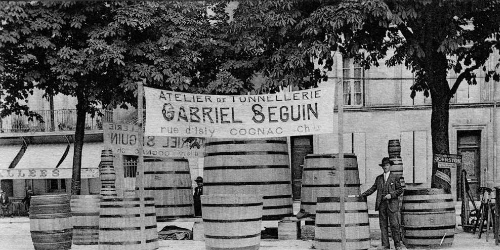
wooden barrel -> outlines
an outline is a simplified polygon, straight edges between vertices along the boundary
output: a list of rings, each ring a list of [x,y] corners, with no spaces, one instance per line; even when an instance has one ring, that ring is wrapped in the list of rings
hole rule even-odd
[[[68,195],[64,194],[58,195],[46,195],[32,196],[29,218],[30,218],[30,230],[32,240],[35,250],[51,250],[70,249],[72,241],[72,228],[70,208],[70,199]]]
[[[403,241],[408,248],[432,248],[447,247],[451,246],[453,242],[456,222],[455,205],[451,194],[446,193],[443,189],[429,188],[422,188],[420,189],[406,189],[404,192],[402,209],[401,213],[402,217],[404,232]]]
[[[394,163],[390,168],[391,173],[392,173],[399,177],[403,176],[403,165],[402,158],[399,156],[395,156],[390,158],[390,160]]]
[[[340,202],[340,197],[317,197],[315,235],[314,248],[323,250],[341,249],[341,225]],[[345,197],[345,223],[346,249],[368,249],[371,247],[368,211],[367,203],[365,198],[355,197]]]
[[[396,139],[394,140],[389,140],[388,145],[388,151],[389,157],[391,157],[400,156],[401,150],[400,140]]]
[[[266,139],[239,140],[227,139],[211,139],[205,144],[206,150],[204,161],[204,194],[254,194],[261,195],[264,201],[263,210],[263,220],[279,220],[285,217],[293,216],[293,207],[291,181],[291,174],[289,164],[287,138],[268,138]]]
[[[145,184],[144,189],[148,196],[154,197],[156,210],[156,218],[159,223],[177,218],[194,217],[192,182],[190,173],[188,160],[184,158],[153,158],[147,157],[144,160],[145,173],[144,171]]]
[[[242,195],[232,194],[230,195],[202,195],[201,198],[203,214],[202,215],[204,225],[205,243],[207,250],[258,250],[260,245],[263,199],[258,195]]]
[[[73,245],[97,245],[99,237],[99,223],[100,195],[72,195],[70,204],[71,210],[73,230]]]
[[[141,223],[140,203],[139,199],[136,195],[135,197],[118,198],[106,197],[101,198],[99,221],[99,250],[132,250],[141,249]],[[156,218],[154,203],[154,198],[150,197],[145,197],[145,206],[144,211],[145,221],[145,248],[142,248],[147,250],[152,249],[158,249],[158,238]]]
[[[310,154],[305,157],[302,182],[301,197],[301,203],[300,208],[313,216],[315,215],[317,197],[338,197],[340,194],[338,171],[338,154]],[[356,154],[344,154],[345,170],[345,195],[360,195],[360,186],[359,173]]]

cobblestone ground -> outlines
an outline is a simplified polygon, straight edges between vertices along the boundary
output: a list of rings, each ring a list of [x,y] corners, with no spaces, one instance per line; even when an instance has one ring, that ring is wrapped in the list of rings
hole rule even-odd
[[[12,218],[0,218],[0,250],[34,250],[30,236],[29,221],[27,217],[16,217]],[[470,250],[474,249],[495,250],[500,249],[500,245],[495,246],[491,233],[487,243],[484,233],[482,238],[478,240],[477,235],[463,232],[460,227],[456,232],[453,247],[445,249]],[[303,250],[312,249],[312,241],[292,240],[262,240],[260,249],[265,250]],[[204,250],[205,246],[203,241],[184,240],[162,240],[159,242],[160,250],[168,249],[171,250]],[[98,246],[72,246],[73,250],[93,249],[97,250]],[[174,223],[180,227],[188,228],[192,227],[192,223]],[[380,240],[372,240],[373,250],[380,244]],[[165,225],[159,225],[160,229]]]

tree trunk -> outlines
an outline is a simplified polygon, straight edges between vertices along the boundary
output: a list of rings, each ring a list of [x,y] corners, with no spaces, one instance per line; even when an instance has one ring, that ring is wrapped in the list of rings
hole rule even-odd
[[[446,65],[447,63],[445,54],[435,53],[430,60],[430,70],[426,71],[429,73],[429,87],[432,99],[431,129],[432,141],[432,154],[449,154],[449,133],[448,129],[449,123],[449,104],[451,97],[450,88],[446,79],[447,74]],[[431,188],[442,188],[449,192],[451,191],[451,173],[449,169],[438,169],[437,165],[433,161],[432,168]]]
[[[74,145],[73,166],[72,172],[71,195],[80,195],[81,191],[81,165],[82,153],[85,131],[85,124],[87,103],[84,94],[78,91],[77,96],[78,103],[76,104],[77,110],[77,120],[76,125]]]

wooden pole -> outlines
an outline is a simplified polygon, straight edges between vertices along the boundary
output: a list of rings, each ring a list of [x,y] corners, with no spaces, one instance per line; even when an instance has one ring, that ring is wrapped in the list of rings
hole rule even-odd
[[[338,95],[337,101],[338,117],[338,129],[337,127],[338,133],[338,168],[339,180],[340,198],[340,213],[341,235],[341,249],[346,250],[346,243],[345,220],[345,178],[343,144],[343,85],[343,81],[339,80],[337,83]]]
[[[138,188],[138,193],[140,204],[140,215],[141,221],[140,225],[141,243],[141,249],[146,249],[145,224],[145,216],[144,209],[145,211],[144,196],[144,159],[143,150],[144,138],[143,123],[144,119],[143,114],[143,97],[144,99],[143,87],[145,80],[138,82],[138,118],[138,125],[139,129],[138,134],[139,139],[138,148],[138,156],[136,180],[136,185]]]

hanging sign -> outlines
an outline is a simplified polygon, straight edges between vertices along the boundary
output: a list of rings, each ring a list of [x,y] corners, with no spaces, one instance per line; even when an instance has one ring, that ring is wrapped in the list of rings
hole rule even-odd
[[[462,156],[460,155],[446,154],[434,154],[434,162],[437,163],[437,167],[440,168],[446,168],[453,169],[455,168],[462,163]]]
[[[173,137],[161,136],[145,136],[143,150],[143,154],[146,156],[168,157],[203,158],[205,138],[196,137]],[[133,155],[138,155],[138,131],[139,127],[137,125],[113,123],[104,123],[103,129],[104,131],[104,145],[112,149],[114,154]]]
[[[19,169],[13,168],[15,169],[0,169],[0,179],[72,179],[72,168],[37,168]],[[81,168],[81,179],[99,178],[99,168]]]
[[[145,135],[156,136],[210,137],[215,138],[258,138],[333,133],[334,86],[326,88],[321,88],[261,95],[206,95],[175,92],[145,87],[146,111]]]

